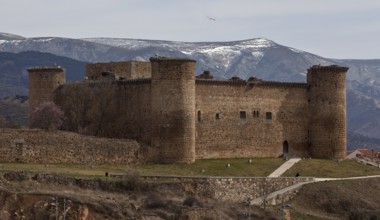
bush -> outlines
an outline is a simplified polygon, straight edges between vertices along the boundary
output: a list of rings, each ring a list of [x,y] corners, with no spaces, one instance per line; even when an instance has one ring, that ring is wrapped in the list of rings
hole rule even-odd
[[[204,207],[204,205],[201,201],[196,198],[192,196],[189,196],[191,197],[187,197],[184,201],[183,204],[184,206],[193,207],[200,207],[200,208]]]
[[[52,102],[43,102],[37,107],[33,111],[30,116],[30,127],[33,128],[38,128],[48,130],[56,130],[60,128],[63,123],[64,114],[62,110],[56,105]]]
[[[152,193],[147,196],[144,203],[145,203],[145,207],[149,209],[164,209],[168,207],[167,200],[166,202],[164,197],[159,195],[155,193]]]
[[[124,189],[132,191],[137,191],[141,190],[142,183],[141,182],[140,175],[138,171],[127,171],[123,177],[122,182],[123,183],[121,183],[124,188]]]

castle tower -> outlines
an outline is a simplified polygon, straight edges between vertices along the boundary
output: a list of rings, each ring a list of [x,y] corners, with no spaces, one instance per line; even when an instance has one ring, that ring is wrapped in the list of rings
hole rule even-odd
[[[315,65],[308,69],[307,78],[307,82],[309,85],[309,102],[311,119],[309,131],[310,153],[312,157],[322,158],[341,159],[345,158],[346,154],[346,75],[348,68],[334,65],[330,66],[317,66]]]
[[[28,69],[29,75],[29,116],[34,109],[39,105],[44,102],[53,101],[55,89],[64,84],[65,82],[65,69],[58,67],[36,67]]]
[[[150,59],[152,68],[151,98],[152,96],[151,111],[152,123],[151,146],[157,149],[159,156],[159,162],[170,163],[191,163],[195,161],[195,61],[190,59],[176,59],[160,57],[154,57]]]

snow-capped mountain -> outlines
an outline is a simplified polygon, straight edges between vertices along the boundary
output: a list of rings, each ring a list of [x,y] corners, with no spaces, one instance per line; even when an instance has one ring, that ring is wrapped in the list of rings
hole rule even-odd
[[[105,45],[127,49],[135,52],[150,49],[152,53],[148,53],[144,55],[138,54],[131,59],[141,59],[146,60],[153,55],[165,55],[169,52],[179,52],[178,56],[189,57],[197,60],[198,74],[205,70],[209,70],[214,73],[217,77],[224,78],[229,78],[233,76],[238,76],[242,78],[248,78],[253,75],[263,79],[274,79],[273,76],[277,75],[276,80],[289,81],[303,81],[307,67],[309,67],[309,63],[324,64],[331,64],[332,62],[325,59],[293,48],[285,47],[267,39],[262,38],[258,38],[239,41],[225,42],[181,42],[131,39],[105,38],[87,38],[82,40]],[[277,72],[269,71],[269,66],[261,65],[272,61],[274,53],[283,57],[290,56],[297,57],[308,65],[298,65],[297,71],[288,72],[280,76]],[[273,70],[278,70],[275,66]],[[276,65],[282,65],[281,62]]]
[[[196,42],[198,43],[131,39],[99,38],[75,39],[48,37],[42,37],[40,38],[19,38],[8,40],[0,40],[0,51],[15,53],[25,51],[34,51],[45,52],[78,60],[88,62],[103,62],[129,60],[147,60],[151,57],[156,55],[163,56],[192,58],[197,60],[197,72],[200,73],[206,70],[210,70],[216,77],[223,78],[228,78],[237,75],[243,78],[247,78],[253,75],[265,79],[289,81],[303,81],[306,69],[311,64],[331,64],[332,62],[323,58],[298,50],[280,45],[272,41],[261,38],[229,42]],[[287,59],[282,62],[277,62],[275,67],[269,68],[268,63],[273,63],[273,59],[286,58],[287,56],[292,57],[297,59]],[[289,71],[280,75],[278,73],[278,66],[285,66],[288,64],[294,67],[288,69]],[[293,60],[302,62],[293,63]]]
[[[348,128],[353,131],[376,138],[380,138],[380,60],[354,60],[332,59],[326,58],[297,49],[281,45],[265,38],[255,38],[246,40],[226,42],[180,42],[155,40],[109,38],[95,38],[75,39],[51,37],[27,38],[15,35],[0,33],[0,52],[6,52],[17,53],[25,51],[33,51],[42,52],[86,62],[101,62],[135,60],[147,60],[153,56],[183,57],[195,59],[197,63],[197,74],[201,74],[205,70],[209,70],[217,78],[227,79],[236,76],[246,79],[252,76],[266,80],[305,82],[307,68],[315,64],[326,65],[333,64],[350,67],[347,77]]]

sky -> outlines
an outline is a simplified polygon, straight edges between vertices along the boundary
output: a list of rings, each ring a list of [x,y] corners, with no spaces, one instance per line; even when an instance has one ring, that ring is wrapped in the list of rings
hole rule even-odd
[[[27,37],[53,37],[84,38],[97,37],[130,38],[193,42],[208,42],[235,41],[262,37],[274,41],[279,44],[316,54],[328,58],[351,59],[380,59],[380,0],[259,0],[89,0],[0,0],[0,32],[10,33]]]

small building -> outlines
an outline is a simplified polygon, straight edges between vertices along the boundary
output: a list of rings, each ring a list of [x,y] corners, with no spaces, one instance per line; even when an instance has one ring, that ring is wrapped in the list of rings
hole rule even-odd
[[[355,159],[357,158],[369,161],[375,162],[379,164],[380,164],[380,151],[371,150],[367,149],[356,149],[356,150],[352,152],[347,155],[346,159]]]

